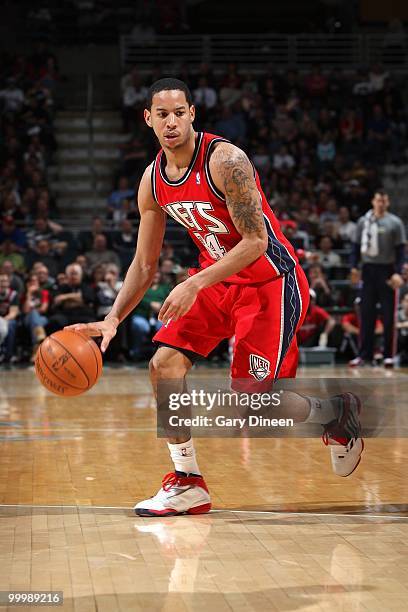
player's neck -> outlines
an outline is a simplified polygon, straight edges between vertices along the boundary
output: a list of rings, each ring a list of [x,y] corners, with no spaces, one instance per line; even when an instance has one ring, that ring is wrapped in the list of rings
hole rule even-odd
[[[177,174],[178,172],[182,173],[189,165],[193,157],[196,144],[197,134],[192,128],[191,134],[187,142],[183,145],[173,150],[166,148],[164,150],[166,158],[166,172],[169,174]]]

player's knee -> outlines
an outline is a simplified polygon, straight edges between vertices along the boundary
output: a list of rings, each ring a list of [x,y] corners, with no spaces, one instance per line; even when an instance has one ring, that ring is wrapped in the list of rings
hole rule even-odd
[[[163,351],[161,347],[158,350],[150,361],[149,368],[150,375],[152,379],[166,379],[183,378],[186,374],[189,368],[188,369],[187,361],[184,355],[172,349],[167,349],[163,346]]]

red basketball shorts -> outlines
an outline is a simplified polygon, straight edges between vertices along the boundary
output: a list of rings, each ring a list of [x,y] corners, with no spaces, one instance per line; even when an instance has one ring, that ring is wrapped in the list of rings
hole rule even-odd
[[[180,319],[162,327],[154,336],[153,341],[207,356],[218,344],[222,339],[235,336],[233,356],[231,367],[232,387],[237,390],[258,391],[271,389],[276,378],[295,378],[298,361],[298,348],[296,340],[296,332],[302,323],[309,303],[309,290],[308,283],[302,268],[298,265],[294,270],[273,280],[255,285],[245,285],[218,283],[199,292],[196,300],[191,309]]]

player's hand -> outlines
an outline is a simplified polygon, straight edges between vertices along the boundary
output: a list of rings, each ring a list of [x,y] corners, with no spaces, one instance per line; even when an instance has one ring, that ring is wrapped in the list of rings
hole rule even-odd
[[[75,324],[64,327],[64,329],[68,329],[76,332],[80,332],[92,337],[98,337],[102,336],[101,351],[104,353],[107,349],[110,342],[116,334],[119,321],[117,318],[112,317],[103,321],[87,323],[88,324]]]
[[[401,288],[404,283],[403,279],[402,278],[399,274],[395,273],[391,276],[391,277],[387,282],[387,283],[391,288],[395,290]]]
[[[158,319],[165,325],[169,323],[172,320],[177,320],[189,311],[196,299],[198,291],[197,287],[191,282],[191,279],[188,279],[176,286],[170,293],[163,304],[158,315]]]

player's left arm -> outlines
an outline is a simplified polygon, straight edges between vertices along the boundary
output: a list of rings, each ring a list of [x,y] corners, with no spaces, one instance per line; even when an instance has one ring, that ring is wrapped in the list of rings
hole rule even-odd
[[[159,319],[165,324],[171,319],[176,320],[185,314],[194,304],[198,291],[223,280],[245,268],[265,253],[268,243],[268,238],[262,210],[261,197],[256,184],[252,165],[243,151],[229,143],[220,143],[216,147],[210,159],[209,165],[211,175],[216,187],[225,195],[227,207],[233,223],[242,238],[222,259],[175,287],[164,303],[159,314]]]

